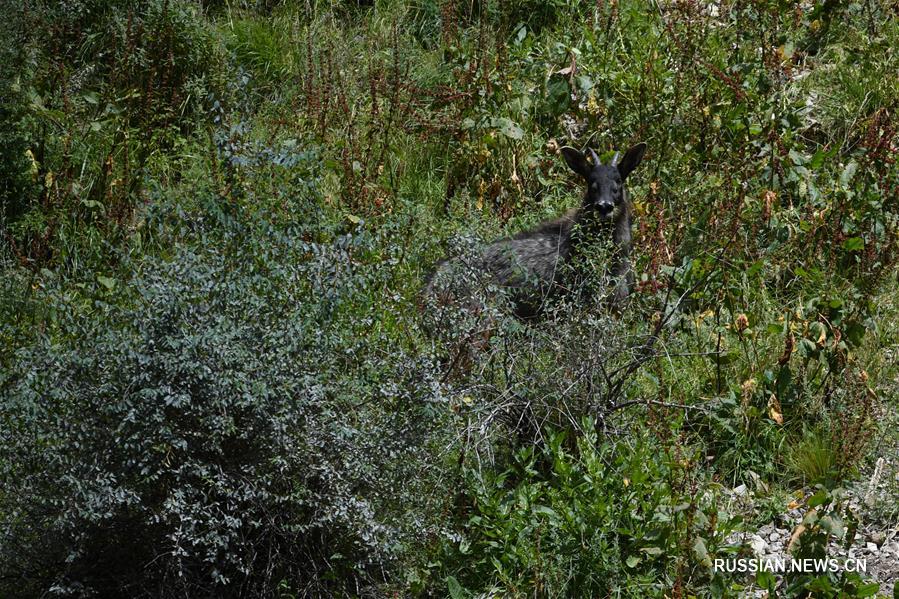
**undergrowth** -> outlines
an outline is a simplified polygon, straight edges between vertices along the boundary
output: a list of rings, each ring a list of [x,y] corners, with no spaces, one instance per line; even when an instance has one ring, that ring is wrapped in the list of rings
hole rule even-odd
[[[728,534],[760,523],[733,512],[721,498],[740,484],[758,490],[767,517],[787,510],[784,497],[800,497],[809,530],[802,555],[821,556],[853,516],[842,490],[877,460],[871,449],[898,446],[888,432],[896,412],[896,236],[899,225],[898,24],[890,2],[457,2],[120,2],[40,1],[2,4],[0,64],[0,262],[0,591],[19,595],[476,596],[737,596],[743,586],[772,590],[778,581],[714,572],[713,559],[741,551],[723,543]],[[560,146],[594,147],[603,158],[642,140],[650,150],[628,184],[634,203],[635,288],[622,314],[608,313],[600,295],[561,301],[538,324],[517,321],[499,300],[480,312],[459,306],[436,322],[420,291],[437,261],[555,216],[580,200],[559,153]],[[827,576],[790,579],[777,590],[784,596],[867,596],[866,582]]]

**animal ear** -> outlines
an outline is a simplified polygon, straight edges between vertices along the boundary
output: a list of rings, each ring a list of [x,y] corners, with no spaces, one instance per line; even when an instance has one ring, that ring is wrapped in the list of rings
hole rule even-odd
[[[583,153],[572,147],[566,146],[561,148],[561,151],[565,159],[567,164],[571,170],[580,175],[586,180],[591,170]]]
[[[640,164],[647,146],[645,143],[639,143],[628,150],[617,166],[622,179],[624,179]]]

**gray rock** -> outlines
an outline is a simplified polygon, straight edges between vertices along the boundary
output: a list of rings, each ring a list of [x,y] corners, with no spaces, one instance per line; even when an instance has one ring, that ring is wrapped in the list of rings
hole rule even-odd
[[[867,542],[866,544],[866,548],[868,552],[873,553],[877,553],[878,551],[878,545],[872,542]]]
[[[767,552],[768,544],[757,534],[752,534],[749,538],[749,543],[755,555],[759,557],[763,556]]]

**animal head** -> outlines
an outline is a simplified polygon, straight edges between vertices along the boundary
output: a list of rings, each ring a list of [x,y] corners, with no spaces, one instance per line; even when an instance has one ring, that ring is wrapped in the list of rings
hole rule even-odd
[[[622,159],[617,152],[608,165],[603,165],[594,151],[590,148],[591,164],[583,153],[572,147],[563,147],[561,151],[570,169],[581,176],[588,185],[584,200],[584,209],[592,212],[602,220],[614,220],[625,208],[624,182],[627,177],[640,163],[646,149],[646,143],[639,143],[628,150]]]

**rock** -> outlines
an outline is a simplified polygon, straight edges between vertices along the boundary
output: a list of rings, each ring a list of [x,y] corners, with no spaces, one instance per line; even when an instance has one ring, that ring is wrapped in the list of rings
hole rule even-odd
[[[885,542],[886,536],[883,532],[879,531],[872,531],[867,535],[868,541],[875,544],[879,547]]]
[[[781,536],[777,531],[771,533],[769,537],[769,541],[773,543],[777,542],[780,540]]]
[[[878,545],[872,542],[867,542],[866,544],[866,548],[868,552],[873,553],[877,553],[878,551]]]
[[[737,487],[733,489],[733,494],[736,496],[742,496],[746,494],[747,492],[747,488],[745,484],[742,484]]]
[[[763,556],[768,548],[768,544],[757,534],[752,534],[749,539],[749,543],[755,555],[759,557]]]

